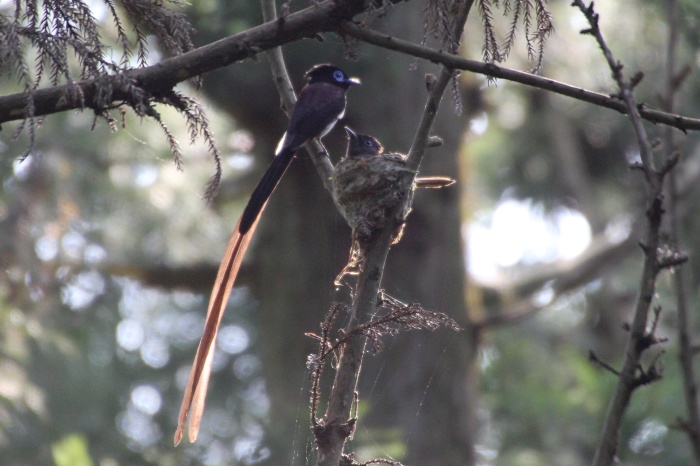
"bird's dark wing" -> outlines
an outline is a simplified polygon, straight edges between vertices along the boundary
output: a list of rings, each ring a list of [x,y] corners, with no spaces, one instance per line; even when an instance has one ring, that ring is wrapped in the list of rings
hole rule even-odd
[[[321,137],[327,133],[344,112],[346,100],[344,89],[338,86],[326,83],[316,83],[305,86],[299,94],[285,137],[284,147],[297,150],[310,139],[316,137]]]

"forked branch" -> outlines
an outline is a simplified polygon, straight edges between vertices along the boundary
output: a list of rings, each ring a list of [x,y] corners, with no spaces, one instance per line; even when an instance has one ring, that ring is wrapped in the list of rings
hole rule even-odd
[[[593,466],[607,466],[613,463],[617,451],[621,422],[634,390],[661,377],[659,366],[654,362],[646,371],[641,367],[641,355],[657,340],[654,335],[656,319],[648,331],[649,313],[655,292],[657,274],[663,269],[658,252],[661,245],[660,234],[661,221],[663,213],[662,200],[662,188],[665,171],[656,169],[652,148],[632,92],[635,78],[626,81],[623,72],[623,65],[615,59],[613,53],[606,43],[599,25],[599,16],[595,11],[592,3],[587,5],[581,0],[574,0],[572,5],[579,8],[589,22],[590,27],[580,32],[594,36],[603,53],[620,92],[620,96],[626,107],[636,136],[641,158],[640,167],[644,174],[647,186],[646,205],[647,229],[643,243],[644,263],[640,285],[640,293],[637,299],[633,320],[629,327],[629,335],[626,345],[623,363],[613,395],[609,403],[603,428],[593,462]]]

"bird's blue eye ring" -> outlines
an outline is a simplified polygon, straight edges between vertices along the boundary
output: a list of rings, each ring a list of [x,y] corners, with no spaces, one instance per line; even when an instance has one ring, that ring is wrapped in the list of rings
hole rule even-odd
[[[345,81],[344,80],[344,75],[342,71],[338,70],[333,73],[333,77],[336,81],[341,82]]]
[[[371,147],[373,145],[371,140],[369,139],[368,139],[364,141],[364,143],[366,146]]]

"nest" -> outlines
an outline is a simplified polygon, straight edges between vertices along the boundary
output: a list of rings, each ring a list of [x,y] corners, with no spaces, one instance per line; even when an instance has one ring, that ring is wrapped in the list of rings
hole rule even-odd
[[[369,238],[375,233],[387,227],[397,228],[396,236],[400,236],[401,227],[410,211],[414,192],[413,182],[416,172],[407,168],[404,156],[400,154],[387,154],[379,156],[366,158],[344,158],[335,165],[332,183],[332,195],[339,210],[358,238]]]

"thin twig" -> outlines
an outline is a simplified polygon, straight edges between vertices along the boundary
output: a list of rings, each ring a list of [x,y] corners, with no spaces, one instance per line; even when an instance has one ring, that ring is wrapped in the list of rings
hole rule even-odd
[[[426,150],[430,137],[430,131],[444,92],[447,86],[455,73],[455,69],[449,65],[443,64],[437,79],[430,87],[429,94],[422,117],[407,156],[407,168],[417,171]],[[454,30],[450,31],[452,36],[458,43],[463,33],[464,26],[473,5],[473,0],[465,0],[461,6],[458,15],[454,22]],[[455,44],[453,52],[457,53],[457,48]]]
[[[660,230],[662,214],[662,188],[664,174],[656,170],[653,158],[652,148],[632,93],[632,83],[625,80],[622,71],[623,65],[614,59],[612,52],[605,41],[599,26],[599,17],[593,8],[593,4],[585,5],[582,0],[574,0],[572,5],[579,8],[589,22],[590,28],[580,32],[594,36],[601,49],[611,70],[612,75],[620,90],[620,95],[626,106],[636,136],[642,162],[641,166],[647,182],[647,231],[643,242],[645,254],[639,293],[625,351],[624,360],[613,395],[609,403],[601,435],[593,461],[594,466],[607,466],[613,463],[619,442],[619,431],[622,419],[635,389],[660,378],[660,374],[654,365],[646,372],[642,370],[641,375],[637,377],[642,353],[651,345],[644,344],[653,337],[647,330],[648,316],[655,292],[656,278],[660,270],[657,252],[660,242]]]
[[[602,360],[591,350],[589,350],[589,360],[594,363],[598,365],[602,368],[606,370],[619,377],[621,375],[619,371],[606,362]]]

